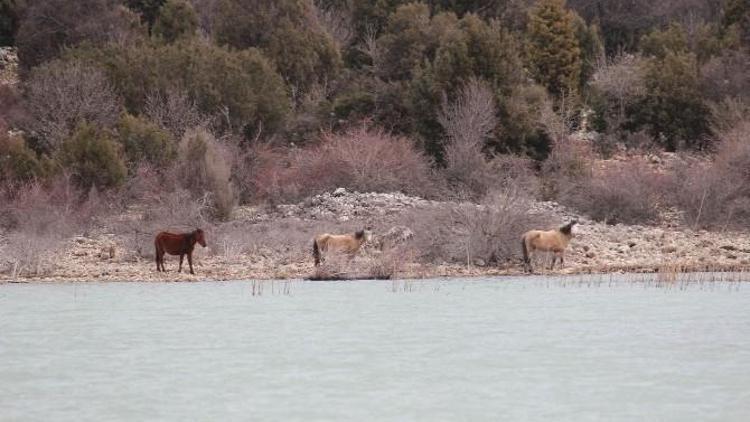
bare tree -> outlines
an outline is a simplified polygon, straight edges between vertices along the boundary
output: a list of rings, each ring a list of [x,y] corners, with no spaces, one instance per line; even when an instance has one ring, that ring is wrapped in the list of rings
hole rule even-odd
[[[340,7],[336,7],[332,5],[328,7],[323,6],[320,1],[314,1],[314,10],[317,20],[325,31],[330,35],[340,49],[347,47],[353,41],[355,34],[353,8],[352,2],[348,1]]]
[[[616,105],[611,126],[618,127],[626,118],[626,108],[645,93],[645,87],[643,75],[643,61],[641,57],[628,54],[621,54],[610,60],[600,62],[596,71],[592,77],[590,84],[594,89],[603,94]]]
[[[185,132],[188,128],[205,127],[209,125],[212,119],[202,113],[195,102],[188,96],[187,92],[179,90],[169,90],[166,92],[153,91],[147,95],[145,106],[145,112],[148,117],[173,135],[177,139],[181,139]]]
[[[116,93],[103,72],[98,69],[79,62],[69,62],[55,61],[34,69],[27,84],[26,105],[30,117],[24,124],[24,129],[36,136],[40,140],[42,148],[55,149],[65,139],[80,122],[85,121],[104,127],[112,126],[116,121],[122,108],[122,101]]]
[[[446,164],[445,173],[448,180],[454,187],[460,190],[468,190],[472,197],[486,193],[487,184],[485,178],[489,166],[483,151],[484,142],[489,136],[497,124],[495,99],[492,90],[486,82],[476,79],[470,79],[460,91],[456,100],[450,104],[444,96],[442,107],[438,117],[446,135],[446,144],[444,150]]]

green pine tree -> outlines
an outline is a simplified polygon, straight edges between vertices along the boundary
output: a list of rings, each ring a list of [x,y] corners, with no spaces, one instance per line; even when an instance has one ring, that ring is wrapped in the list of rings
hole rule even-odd
[[[529,15],[529,21],[527,29],[528,44],[527,51],[527,62],[533,77],[553,94],[557,96],[574,96],[578,91],[582,66],[580,47],[576,32],[575,15],[565,8],[565,0],[539,0]]]

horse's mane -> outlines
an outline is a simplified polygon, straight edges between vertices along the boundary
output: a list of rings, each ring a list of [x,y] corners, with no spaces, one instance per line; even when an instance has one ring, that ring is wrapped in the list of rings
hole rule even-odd
[[[574,220],[569,223],[559,228],[559,230],[562,234],[569,235],[571,234],[572,229],[573,225],[577,224],[577,220]]]

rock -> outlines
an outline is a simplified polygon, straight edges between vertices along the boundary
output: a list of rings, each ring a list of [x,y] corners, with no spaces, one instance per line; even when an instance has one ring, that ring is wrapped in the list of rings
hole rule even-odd
[[[586,252],[590,251],[588,250],[590,249],[588,245],[584,245],[583,248],[584,251]]]
[[[347,194],[347,192],[345,188],[341,187],[335,190],[332,195],[335,197],[341,197]]]
[[[719,249],[723,249],[729,251],[737,251],[737,249],[735,246],[731,245],[723,245],[719,247],[721,248]]]
[[[478,267],[484,267],[486,266],[486,262],[483,260],[478,258],[474,260],[474,265]]]
[[[595,257],[595,253],[593,252],[587,252],[585,255],[586,258],[593,258]]]
[[[666,246],[661,249],[662,253],[675,253],[677,250],[677,248],[673,246]]]
[[[636,242],[631,241],[631,242],[628,243],[628,246],[631,248],[635,247],[637,245]]]

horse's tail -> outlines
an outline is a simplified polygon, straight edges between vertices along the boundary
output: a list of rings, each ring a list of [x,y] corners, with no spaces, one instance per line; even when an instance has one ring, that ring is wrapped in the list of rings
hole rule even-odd
[[[159,235],[157,235],[154,240],[155,254],[154,253],[156,263],[157,265],[157,271],[161,270],[160,269],[160,247],[159,242],[160,244],[160,239]]]
[[[313,239],[313,254],[315,266],[318,266],[320,263],[320,252],[318,244],[317,239]]]
[[[530,262],[527,245],[526,242],[526,236],[524,235],[521,240],[522,244],[523,261],[524,265],[524,271]]]

